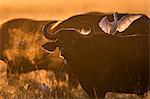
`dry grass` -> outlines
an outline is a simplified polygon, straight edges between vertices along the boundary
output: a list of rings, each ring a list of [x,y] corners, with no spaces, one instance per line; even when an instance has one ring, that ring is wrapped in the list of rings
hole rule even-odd
[[[0,95],[9,99],[11,98],[24,99],[28,99],[30,98],[35,99],[39,98],[40,99],[47,98],[51,99],[60,98],[80,98],[86,97],[85,93],[82,89],[80,85],[76,86],[78,87],[72,86],[70,86],[68,81],[67,80],[67,76],[69,75],[66,75],[65,80],[57,80],[55,76],[53,71],[39,70],[35,70],[37,71],[31,71],[33,72],[26,73],[19,75],[13,75],[12,73],[8,80],[2,88],[0,92]]]
[[[82,88],[76,78],[72,77],[71,74],[68,73],[68,69],[65,70],[64,66],[66,62],[62,56],[60,51],[57,47],[56,50],[50,54],[49,55],[50,64],[49,65],[49,70],[37,70],[25,73],[18,74],[16,73],[14,74],[10,72],[7,72],[7,67],[8,65],[2,61],[1,60],[1,64],[0,68],[4,68],[5,69],[1,69],[0,76],[3,72],[3,79],[0,80],[1,83],[0,88],[0,96],[4,98],[11,99],[13,98],[18,99],[29,99],[29,98],[33,99],[37,99],[37,98],[41,99],[45,98],[54,99],[63,98],[67,99],[74,98],[84,98],[88,97],[87,95]]]

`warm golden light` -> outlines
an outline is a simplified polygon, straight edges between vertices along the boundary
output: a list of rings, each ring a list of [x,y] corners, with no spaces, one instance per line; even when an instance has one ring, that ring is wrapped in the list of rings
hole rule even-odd
[[[136,13],[141,13],[150,16],[150,12],[148,6],[150,6],[150,1],[148,0],[102,0],[104,1],[100,0],[0,0],[0,22],[5,21],[9,19],[16,18],[23,18],[42,19],[40,20],[49,19],[47,20],[56,19],[62,19],[67,18],[75,14],[78,14],[93,11],[107,12],[111,12]]]

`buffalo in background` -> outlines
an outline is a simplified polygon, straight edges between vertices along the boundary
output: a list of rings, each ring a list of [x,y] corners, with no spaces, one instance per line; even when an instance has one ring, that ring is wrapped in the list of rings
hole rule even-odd
[[[47,53],[42,49],[42,45],[50,41],[44,36],[43,29],[43,28],[47,23],[52,24],[58,22],[54,20],[48,21],[40,21],[28,19],[13,19],[1,25],[0,30],[0,59],[4,60],[5,61],[9,64],[9,70],[11,70],[11,72],[25,72],[33,70],[35,70],[35,68],[40,69],[45,68],[46,70],[47,66],[48,60],[45,60],[45,56],[46,58],[48,53]]]

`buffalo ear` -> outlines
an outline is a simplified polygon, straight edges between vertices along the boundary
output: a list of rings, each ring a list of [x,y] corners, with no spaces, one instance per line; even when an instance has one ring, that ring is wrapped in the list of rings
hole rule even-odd
[[[51,43],[47,43],[41,46],[45,48],[44,49],[48,50],[49,51],[54,51],[57,46],[58,48],[58,43],[57,42],[53,42]]]

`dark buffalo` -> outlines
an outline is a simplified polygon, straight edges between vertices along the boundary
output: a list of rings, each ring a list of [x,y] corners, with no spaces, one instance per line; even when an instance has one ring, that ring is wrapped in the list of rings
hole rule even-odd
[[[133,93],[144,96],[143,95],[147,92],[147,88],[149,79],[149,39],[148,24],[149,20],[146,16],[142,16],[139,20],[134,22],[128,29],[123,32],[123,36],[105,34],[101,29],[94,33],[94,31],[88,35],[81,35],[78,31],[74,30],[65,30],[63,29],[56,32],[58,33],[47,33],[49,28],[45,26],[45,33],[48,34],[48,38],[57,39],[57,41],[52,43],[48,43],[44,46],[47,50],[51,49],[51,51],[55,49],[55,47],[59,47],[62,51],[62,55],[64,56],[72,70],[79,80],[84,90],[88,93],[90,97],[104,97],[106,93],[110,91],[114,92]],[[59,25],[55,28],[59,28],[61,25],[66,24],[60,28],[62,28],[66,26],[70,26],[74,23],[78,24],[72,27],[79,26],[81,25],[76,23],[82,21],[79,19],[87,20],[89,24],[92,20],[96,20],[101,19],[103,15],[97,16],[99,15],[91,14],[91,17],[88,13],[87,15],[81,15],[70,18]],[[126,36],[129,34],[140,34],[142,33],[147,34],[145,35]],[[74,19],[79,20],[81,21],[73,21],[73,18]],[[93,21],[95,25],[99,22],[95,23],[95,21]],[[89,17],[89,22],[88,20]]]
[[[11,20],[1,25],[0,32],[0,59],[7,61],[9,65],[9,70],[12,66],[12,72],[21,71],[21,69],[22,67],[23,71],[29,71],[36,67],[37,68],[46,68],[47,66],[46,62],[44,62],[46,52],[42,49],[42,45],[43,45],[49,41],[44,35],[43,30],[43,28],[47,23],[52,24],[58,22],[56,21],[39,21],[28,19],[13,19],[15,20]]]

